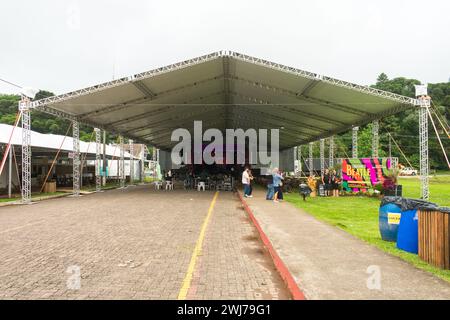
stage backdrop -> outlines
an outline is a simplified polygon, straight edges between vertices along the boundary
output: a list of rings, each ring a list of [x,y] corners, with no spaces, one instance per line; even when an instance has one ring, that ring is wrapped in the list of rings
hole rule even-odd
[[[387,158],[349,158],[347,159],[342,159],[342,175],[343,183],[342,183],[344,190],[349,191],[363,191],[363,192],[379,183],[383,183],[386,176],[392,165],[391,159]]]

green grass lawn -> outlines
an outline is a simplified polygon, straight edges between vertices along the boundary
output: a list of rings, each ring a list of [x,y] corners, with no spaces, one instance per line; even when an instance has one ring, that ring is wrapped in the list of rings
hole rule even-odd
[[[32,194],[32,199],[46,197],[60,195],[65,194],[65,192],[57,192],[53,193],[40,193]],[[0,198],[0,203],[11,202],[21,200],[21,197],[15,197],[11,198]]]
[[[410,263],[419,268],[430,272],[450,282],[450,270],[442,270],[434,267],[419,259],[417,255],[400,250],[396,248],[395,243],[383,241],[379,233],[378,224],[378,212],[380,201],[379,199],[366,197],[357,197],[323,198],[319,197],[309,198],[304,202],[297,193],[285,194],[285,199],[319,219],[335,226],[381,249]],[[437,203],[442,206],[450,206],[450,176],[437,176],[430,179],[430,200]],[[405,197],[418,198],[420,194],[420,183],[418,179],[414,178],[401,178],[399,183],[403,185],[403,193]]]

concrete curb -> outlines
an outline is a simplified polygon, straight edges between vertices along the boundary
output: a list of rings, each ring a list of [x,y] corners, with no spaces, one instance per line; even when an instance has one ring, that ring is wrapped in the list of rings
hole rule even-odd
[[[32,198],[32,202],[37,202],[54,199],[70,196],[72,194],[70,193],[64,193],[66,194],[62,194],[50,196],[45,196]],[[12,201],[1,203],[0,202],[0,207],[4,207],[11,206],[19,205],[23,204],[18,200],[16,201]]]
[[[306,297],[298,286],[295,280],[290,272],[273,247],[269,239],[261,227],[247,203],[239,191],[237,193],[243,205],[245,210],[249,216],[257,230],[262,241],[267,249],[278,272],[285,283],[294,301],[295,300],[306,300]]]

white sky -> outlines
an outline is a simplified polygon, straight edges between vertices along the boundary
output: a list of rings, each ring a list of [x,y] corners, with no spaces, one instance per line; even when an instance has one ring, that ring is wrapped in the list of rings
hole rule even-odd
[[[18,84],[52,91],[58,94],[106,81],[116,78],[140,72],[219,50],[232,50],[314,72],[361,84],[373,84],[379,73],[384,72],[390,77],[401,76],[415,78],[425,82],[447,82],[450,75],[450,0],[382,0],[372,1],[350,0],[279,0],[275,1],[251,0],[194,1],[94,0],[65,1],[57,0],[1,0],[0,5],[0,77]],[[0,92],[13,93],[16,89],[0,82]]]

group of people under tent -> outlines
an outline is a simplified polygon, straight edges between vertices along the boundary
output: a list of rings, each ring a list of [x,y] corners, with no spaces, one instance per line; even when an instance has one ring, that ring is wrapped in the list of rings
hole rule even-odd
[[[271,175],[268,176],[269,180],[267,186],[266,200],[271,200],[276,203],[283,200],[283,192],[282,188],[284,179],[283,174],[278,168],[273,168]],[[336,170],[325,169],[324,173],[321,177],[321,183],[323,186],[323,195],[328,196],[339,197],[339,194],[342,181]],[[242,183],[244,191],[244,197],[249,198],[253,197],[252,194],[252,182],[254,179],[250,168],[246,167],[242,174]],[[308,177],[308,183],[301,183],[299,187],[299,191],[304,200],[311,194],[312,190],[310,186],[312,185],[316,185],[314,175]]]
[[[238,177],[240,173],[236,173],[236,166],[226,165],[186,165],[176,169],[165,171],[163,169],[162,176],[162,180],[166,182],[175,182],[173,181],[183,182],[183,186],[185,190],[198,189],[198,183],[204,183],[206,190],[219,190],[232,191],[234,185],[235,177]]]

